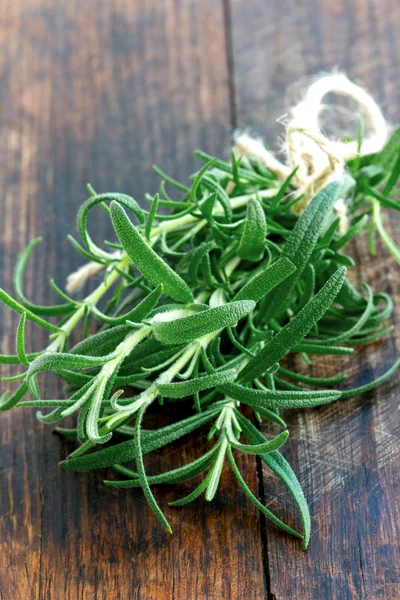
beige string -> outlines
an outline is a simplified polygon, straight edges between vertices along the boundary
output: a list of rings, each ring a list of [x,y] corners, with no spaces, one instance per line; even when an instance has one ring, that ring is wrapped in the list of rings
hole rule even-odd
[[[67,279],[66,288],[67,293],[71,294],[75,293],[81,289],[89,279],[96,275],[100,272],[105,268],[104,264],[92,261],[88,262],[80,267],[74,272],[68,275]],[[111,255],[116,259],[120,258],[121,254],[119,251],[116,252]]]
[[[363,109],[367,126],[371,133],[363,141],[359,154],[364,155],[380,151],[388,137],[388,126],[379,107],[367,91],[351,82],[342,72],[322,77],[316,81],[308,88],[302,101],[290,110],[290,119],[287,125],[285,149],[287,156],[287,164],[282,163],[270,152],[266,150],[261,140],[240,132],[234,135],[234,150],[237,156],[259,160],[282,181],[297,167],[297,172],[291,181],[301,199],[294,205],[293,210],[296,214],[301,214],[317,191],[331,180],[340,177],[345,162],[356,157],[358,152],[358,145],[356,141],[347,142],[330,140],[320,131],[318,119],[323,107],[322,100],[329,93],[333,92],[350,97]],[[341,218],[341,230],[347,229],[347,218],[343,199],[339,199],[334,208]]]

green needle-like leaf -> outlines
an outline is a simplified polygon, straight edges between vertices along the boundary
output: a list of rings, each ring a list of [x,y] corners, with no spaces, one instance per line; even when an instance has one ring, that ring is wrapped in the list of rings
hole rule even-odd
[[[342,391],[342,399],[348,399],[367,392],[384,382],[386,380],[400,368],[400,359],[398,359],[392,366],[391,368],[387,370],[384,374],[374,380],[363,385],[352,389]]]
[[[45,329],[49,330],[53,332],[58,332],[61,330],[59,328],[46,321],[42,319],[24,306],[20,304],[7,294],[4,290],[0,288],[0,301],[7,305],[16,312],[20,314],[26,314],[26,318]]]
[[[301,353],[305,353],[313,355],[329,355],[334,356],[349,355],[353,353],[354,349],[350,347],[327,345],[314,343],[311,341],[306,340],[301,343],[295,345],[292,349],[293,352]]]
[[[219,483],[225,458],[226,452],[228,445],[227,441],[223,440],[220,446],[214,463],[210,470],[209,475],[209,479],[208,483],[205,497],[207,501],[212,501],[216,493]]]
[[[339,186],[337,182],[332,182],[320,191],[313,199],[297,222],[283,249],[282,256],[287,258],[296,266],[296,271],[287,279],[278,286],[268,304],[267,313],[267,317],[276,313],[282,313],[287,306],[290,300],[290,295],[296,283],[299,279],[308,263],[323,227],[325,220],[329,214],[336,199]]]
[[[25,349],[25,333],[26,313],[24,312],[21,316],[18,327],[17,331],[16,342],[16,347],[17,355],[22,365],[29,366],[29,360],[26,354]]]
[[[148,483],[143,461],[143,457],[140,428],[144,413],[147,406],[143,406],[139,411],[136,421],[135,430],[135,436],[133,440],[134,444],[135,456],[137,470],[140,483],[147,501],[159,521],[169,533],[173,532],[167,520],[158,505],[151,491],[149,483]]]
[[[261,455],[261,459],[279,478],[286,486],[295,501],[300,513],[303,527],[303,548],[306,549],[308,547],[311,530],[311,520],[308,505],[301,487],[292,469],[284,457],[277,451],[270,454]],[[249,420],[240,415],[239,421],[245,435],[250,442],[254,444],[259,443],[263,443],[267,440],[264,436]]]
[[[51,352],[46,352],[35,359],[29,366],[26,376],[26,381],[29,382],[33,376],[40,372],[45,370],[54,371],[61,369],[81,370],[86,368],[99,366],[105,363],[111,359],[114,355],[109,355],[101,357],[75,354]]]
[[[202,183],[211,193],[215,193],[218,201],[222,207],[224,211],[227,222],[230,223],[232,220],[232,210],[229,197],[223,188],[213,179],[205,174],[202,179]]]
[[[254,389],[233,383],[228,383],[221,387],[221,391],[231,398],[249,405],[255,408],[261,407],[270,408],[305,408],[333,402],[341,397],[341,392],[334,390],[319,390],[311,391],[307,390],[301,391],[286,391],[262,390]]]
[[[28,391],[28,385],[24,382],[13,395],[6,391],[2,394],[0,398],[0,411],[6,411],[10,409],[18,403],[25,395]]]
[[[156,215],[159,202],[159,196],[160,195],[156,194],[153,199],[150,212],[146,223],[145,231],[145,235],[147,240],[150,241],[150,240],[152,225]]]
[[[264,211],[258,200],[251,198],[248,203],[244,229],[237,252],[240,257],[247,260],[257,262],[262,258],[265,244],[265,238],[267,231],[267,225]]]
[[[260,444],[250,445],[239,443],[229,438],[229,443],[232,448],[239,450],[246,453],[258,455],[271,453],[281,447],[287,440],[289,436],[289,431],[284,431],[274,439]]]
[[[197,393],[235,380],[237,374],[235,369],[228,369],[223,371],[217,371],[208,375],[203,375],[193,379],[176,383],[164,384],[157,384],[158,389],[163,396],[171,398],[181,398],[193,395]]]
[[[167,484],[171,484],[188,480],[201,474],[212,463],[219,445],[217,443],[214,447],[202,456],[195,460],[181,467],[153,476],[147,476],[147,481],[149,485]],[[116,481],[105,480],[104,483],[113,487],[131,488],[132,487],[140,487],[140,483],[138,475],[136,473],[136,478],[128,480]]]
[[[238,321],[246,316],[254,310],[256,303],[251,300],[243,300],[241,301],[235,301],[225,305],[215,307],[184,317],[175,319],[168,322],[162,321],[153,323],[153,332],[156,339],[165,344],[169,344],[186,343],[201,337],[209,333],[231,326],[236,325]]]
[[[128,321],[140,323],[143,320],[150,314],[157,305],[163,291],[163,286],[161,283],[143,299],[140,303],[127,313],[121,316],[115,317],[110,317],[99,311],[96,307],[92,307],[92,311],[99,320],[112,325],[122,325]]]
[[[303,540],[303,536],[294,530],[284,523],[278,518],[257,499],[255,495],[251,492],[249,488],[245,482],[237,466],[230,448],[228,448],[228,458],[235,476],[246,495],[257,507],[261,512],[267,516],[267,517],[274,525],[292,535]]]
[[[161,259],[148,244],[131,222],[127,216],[123,208],[116,202],[112,202],[110,206],[112,222],[118,237],[122,244],[125,251],[135,265],[145,277],[155,285],[163,284],[165,293],[176,300],[186,303],[193,302],[193,296],[186,282]]]
[[[312,300],[284,327],[270,340],[266,343],[264,347],[244,368],[240,374],[241,382],[250,381],[259,376],[281,359],[286,354],[297,344],[301,341],[324,314],[334,300],[342,285],[346,275],[346,270],[343,266],[335,272],[324,286]]]
[[[107,201],[111,201],[111,203],[117,203],[124,206],[132,211],[137,217],[140,223],[144,223],[144,214],[141,208],[133,198],[124,194],[114,193],[108,193],[89,197],[81,206],[77,215],[77,227],[79,232],[89,251],[100,258],[110,259],[110,255],[99,248],[92,240],[87,230],[87,221],[90,210],[96,205],[105,203]]]
[[[191,192],[192,201],[197,204],[197,191],[200,184],[206,172],[215,164],[217,160],[216,158],[212,158],[212,159],[208,161],[196,175],[193,181]]]
[[[178,507],[183,506],[191,502],[201,495],[204,490],[206,489],[210,482],[212,475],[212,471],[210,470],[206,477],[202,481],[190,494],[183,498],[169,503],[169,507]]]
[[[379,202],[375,201],[373,204],[373,208],[374,222],[383,242],[395,260],[400,266],[400,248],[394,241],[388,233],[384,227],[382,222]]]
[[[41,316],[58,316],[71,313],[75,306],[70,302],[66,304],[49,306],[42,306],[29,302],[23,291],[23,279],[27,264],[32,253],[35,247],[43,240],[40,236],[31,241],[19,257],[16,264],[13,275],[13,280],[15,292],[17,297],[24,306],[35,314]]]
[[[148,432],[142,433],[142,453],[144,454],[158,449],[188,434],[213,419],[219,411],[219,409],[213,408],[183,420],[179,420],[171,425],[158,429],[153,432]],[[131,439],[105,449],[100,450],[91,454],[68,459],[61,462],[60,465],[64,470],[81,471],[88,471],[130,461],[134,458],[134,445]]]
[[[348,376],[344,374],[328,378],[320,378],[308,376],[302,374],[296,373],[286,368],[280,367],[278,373],[282,374],[293,380],[309,384],[316,386],[323,386],[336,385],[346,380]]]
[[[243,300],[252,300],[257,302],[283,281],[297,269],[290,260],[286,258],[280,258],[274,263],[256,275],[247,282],[234,297],[234,301]]]

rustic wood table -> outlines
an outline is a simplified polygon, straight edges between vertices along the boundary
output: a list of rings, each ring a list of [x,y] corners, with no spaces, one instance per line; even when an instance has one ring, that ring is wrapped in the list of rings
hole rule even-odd
[[[11,291],[11,274],[17,255],[32,236],[43,235],[43,243],[35,255],[27,289],[39,302],[48,300],[47,280],[54,275],[59,285],[81,261],[64,238],[73,228],[77,208],[84,199],[87,180],[99,191],[121,190],[141,200],[145,191],[156,191],[156,178],[150,164],[156,163],[178,178],[185,178],[199,166],[192,152],[196,148],[227,156],[232,128],[249,125],[273,143],[284,128],[275,121],[283,112],[287,85],[338,65],[363,82],[381,104],[388,118],[396,123],[400,101],[400,6],[396,0],[138,0],[2,0],[0,8],[0,126],[1,286]],[[2,600],[133,600],[307,600],[400,599],[399,564],[399,441],[396,378],[375,392],[345,403],[287,415],[293,435],[284,450],[304,487],[312,511],[313,529],[310,549],[304,554],[296,541],[269,526],[229,477],[212,505],[201,501],[181,512],[166,506],[175,493],[156,494],[174,529],[172,537],[162,531],[138,491],[109,489],[102,484],[104,473],[63,473],[56,463],[66,455],[67,445],[35,419],[34,411],[23,409],[1,415],[1,509],[0,596]],[[377,259],[369,259],[362,239],[354,249],[362,266],[357,276],[400,299],[399,270],[380,246]],[[345,363],[357,385],[385,371],[398,351],[394,337],[360,351]],[[293,505],[268,472],[257,471],[255,459],[250,456],[240,465],[259,497],[291,523],[298,519]],[[1,311],[2,352],[13,352],[16,319],[9,310]],[[109,221],[99,210],[92,227],[99,237],[111,234]],[[167,458],[155,458],[161,469],[179,464],[179,453],[173,446]],[[29,329],[36,348],[45,341],[42,332]],[[392,236],[399,238],[400,222],[390,215]],[[60,391],[55,381],[48,379],[47,398]],[[325,361],[318,373],[332,367]],[[195,456],[195,449],[187,449],[187,457]]]

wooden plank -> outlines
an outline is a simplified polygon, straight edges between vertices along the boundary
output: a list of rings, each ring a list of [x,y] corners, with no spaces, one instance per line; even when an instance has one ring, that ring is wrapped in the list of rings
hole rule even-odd
[[[294,467],[309,499],[313,521],[311,548],[303,555],[295,541],[268,528],[266,541],[269,599],[343,600],[359,598],[396,600],[400,596],[399,563],[399,517],[398,492],[399,422],[395,416],[398,400],[396,388],[397,377],[377,391],[343,404],[286,415],[293,435],[284,453]],[[396,0],[345,2],[318,2],[302,0],[294,3],[232,0],[232,39],[236,103],[239,126],[251,125],[274,145],[277,134],[284,135],[283,126],[274,122],[289,107],[283,103],[288,85],[290,101],[298,98],[299,86],[290,85],[301,79],[304,87],[308,77],[338,66],[345,69],[351,78],[361,79],[382,105],[388,118],[396,121],[400,102],[397,30],[400,24],[400,8]],[[360,268],[357,273],[358,281],[367,280],[375,289],[390,292],[398,306],[400,295],[399,269],[380,245],[376,259],[368,258],[368,250],[364,241],[359,241],[355,250]],[[361,350],[343,364],[351,374],[351,383],[358,385],[382,373],[399,353],[398,336]],[[292,519],[296,509],[266,470],[263,481],[267,504],[278,510],[280,499],[284,517]],[[319,361],[320,368],[314,370],[321,374],[339,370],[337,362]],[[389,230],[399,240],[400,222],[398,216],[391,214]],[[393,322],[399,324],[398,308]]]
[[[82,262],[64,238],[73,229],[76,210],[85,197],[84,183],[89,180],[98,191],[119,190],[141,199],[145,191],[156,191],[156,179],[150,168],[154,161],[176,177],[186,177],[198,166],[191,152],[197,147],[221,155],[229,140],[230,121],[228,79],[222,2],[210,0],[99,1],[3,0],[0,10],[0,134],[2,149],[0,160],[2,232],[0,257],[3,287],[11,290],[11,271],[17,255],[32,236],[43,235],[43,245],[36,253],[27,280],[27,292],[38,301],[48,302],[47,280],[53,275],[61,286],[67,274]],[[2,454],[2,496],[0,597],[5,600],[16,597],[35,600],[62,598],[66,600],[237,598],[259,600],[264,597],[263,569],[258,514],[226,473],[226,486],[211,506],[202,501],[187,510],[168,509],[167,503],[175,494],[156,492],[175,529],[171,537],[160,529],[139,492],[118,492],[101,484],[106,473],[86,474],[62,473],[57,464],[68,452],[61,441],[37,421],[29,408],[1,416]],[[167,455],[156,455],[150,467],[156,470],[171,468],[196,456],[198,449],[188,443],[186,449],[173,447]],[[16,320],[7,309],[2,311],[2,352],[12,352]],[[91,232],[99,241],[112,233],[108,220],[100,209],[93,217]],[[256,487],[254,461],[250,456],[241,465],[252,488]],[[31,327],[28,334],[34,348],[42,348],[44,335]],[[61,392],[56,382],[47,378],[46,398]],[[189,488],[182,485],[177,491],[183,495]]]

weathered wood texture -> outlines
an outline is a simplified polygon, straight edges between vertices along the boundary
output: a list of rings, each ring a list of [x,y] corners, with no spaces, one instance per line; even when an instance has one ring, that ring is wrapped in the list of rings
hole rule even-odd
[[[56,2],[44,0],[32,2],[5,1],[0,6],[0,73],[1,89],[0,132],[3,151],[0,166],[2,196],[1,285],[11,290],[11,273],[15,258],[30,238],[43,234],[44,242],[34,258],[34,269],[27,282],[28,292],[46,302],[47,280],[54,274],[59,284],[81,261],[64,237],[73,229],[76,210],[85,197],[85,183],[89,180],[98,191],[123,190],[141,200],[145,191],[156,191],[156,179],[150,168],[155,162],[177,177],[187,177],[197,166],[192,152],[197,146],[220,155],[229,141],[230,123],[228,73],[225,44],[223,3],[211,0],[134,2],[124,1]],[[103,486],[101,472],[90,477],[61,473],[57,462],[67,454],[62,442],[29,411],[2,415],[2,510],[0,598],[10,600],[18,595],[31,600],[82,599],[228,598],[243,597],[259,600],[264,597],[263,565],[258,513],[233,486],[227,488],[221,498],[211,506],[201,502],[181,515],[181,510],[166,507],[173,494],[158,496],[175,530],[172,537],[162,531],[139,493],[118,493]],[[16,320],[4,309],[2,338],[4,351],[12,351]],[[90,230],[100,239],[112,231],[108,220],[100,209]],[[253,456],[243,465],[255,490],[257,484]],[[178,466],[179,454],[173,446],[167,464]],[[37,330],[30,327],[35,348],[44,342]],[[61,392],[55,384],[48,382],[47,397]],[[185,461],[194,458],[198,449],[188,447]],[[166,467],[165,456],[153,465],[160,470]],[[244,551],[251,559],[242,562]],[[233,577],[227,575],[234,564]]]
[[[288,84],[339,64],[364,81],[395,122],[400,101],[397,28],[400,24],[400,9],[394,0],[348,2],[211,0],[94,1],[4,0],[0,7],[0,177],[2,214],[0,267],[2,287],[11,290],[11,273],[16,255],[31,237],[42,235],[44,239],[33,260],[33,270],[27,281],[28,292],[40,301],[46,300],[49,276],[60,283],[80,261],[64,237],[74,226],[76,208],[84,198],[84,183],[89,180],[98,191],[122,190],[140,199],[145,191],[155,191],[156,180],[149,167],[154,161],[177,177],[185,177],[197,166],[191,151],[197,147],[218,155],[227,152],[231,126],[251,124],[272,143],[283,129],[273,123],[282,113],[282,99]],[[103,474],[61,473],[56,463],[67,453],[63,443],[28,410],[1,415],[2,517],[0,528],[0,599],[8,600],[17,596],[34,600],[82,599],[161,600],[364,599],[398,599],[400,590],[396,566],[400,563],[396,542],[398,479],[395,462],[399,433],[394,382],[375,394],[340,405],[291,415],[292,438],[286,454],[293,463],[310,501],[315,528],[309,553],[302,554],[297,543],[265,524],[230,479],[212,506],[201,501],[182,512],[166,507],[174,492],[158,496],[174,528],[172,537],[160,530],[139,492],[113,490],[102,485]],[[350,370],[356,383],[384,371],[394,357],[396,343],[393,339],[359,352]],[[358,276],[400,297],[398,270],[388,258],[365,261]],[[258,491],[275,508],[278,490],[284,516],[290,519],[297,513],[266,471]],[[2,352],[12,351],[16,319],[6,310],[1,311]],[[154,469],[178,466],[179,447],[172,447],[168,457],[154,457]],[[91,231],[100,238],[111,232],[107,218],[99,210]],[[250,456],[242,466],[253,489],[258,488],[253,460]],[[35,348],[44,343],[43,333],[29,329]],[[48,379],[47,397],[60,392],[55,382]],[[196,456],[196,448],[188,448],[185,459]],[[391,221],[392,232],[399,231],[399,222]],[[361,243],[356,252],[367,256]]]
[[[374,392],[349,402],[287,415],[293,431],[285,454],[296,470],[310,503],[313,520],[313,533],[309,551],[305,554],[299,553],[296,543],[267,529],[266,545],[269,598],[278,600],[301,599],[314,600],[387,599],[394,600],[400,597],[399,554],[399,448],[398,389],[393,381]],[[398,54],[400,50],[397,33],[400,23],[400,6],[392,0],[272,2],[233,0],[231,16],[236,111],[239,127],[250,124],[274,145],[277,134],[284,134],[283,126],[275,122],[286,110],[282,105],[288,84],[309,78],[338,65],[352,78],[360,79],[378,100],[393,123],[398,122],[400,99]],[[359,263],[358,279],[393,294],[398,303],[400,291],[399,269],[380,246],[377,259],[369,259],[366,244],[359,242],[356,248]],[[351,382],[357,385],[383,372],[399,352],[399,341],[394,338],[370,346],[344,362],[352,376]],[[278,489],[273,479],[264,472],[265,500],[275,506]],[[389,216],[393,236],[399,238],[400,222],[397,214]],[[317,372],[332,372],[338,362],[330,361]],[[297,86],[290,86],[288,102],[296,99]],[[400,315],[397,309],[393,320],[399,324]]]

